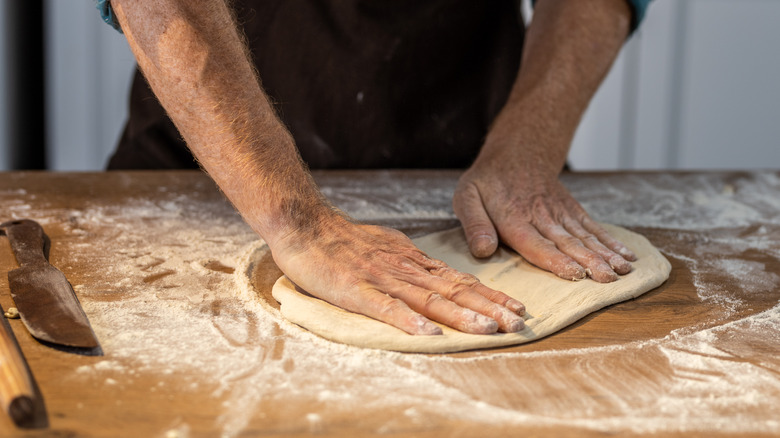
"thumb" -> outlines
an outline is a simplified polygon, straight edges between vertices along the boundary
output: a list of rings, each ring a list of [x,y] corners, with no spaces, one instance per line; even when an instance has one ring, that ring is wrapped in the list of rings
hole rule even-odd
[[[470,251],[475,257],[482,258],[491,256],[496,250],[498,246],[498,239],[496,231],[482,202],[481,196],[476,186],[469,183],[458,185],[453,200],[453,208],[463,227]]]

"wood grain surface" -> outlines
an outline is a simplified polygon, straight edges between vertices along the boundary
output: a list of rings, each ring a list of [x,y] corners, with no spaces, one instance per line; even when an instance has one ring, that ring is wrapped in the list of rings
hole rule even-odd
[[[280,319],[269,287],[280,274],[269,254],[208,178],[199,172],[33,173],[0,173],[1,221],[28,218],[40,221],[52,241],[50,261],[68,276],[100,340],[105,356],[93,357],[54,350],[35,341],[17,319],[9,321],[47,405],[49,427],[25,432],[0,417],[0,436],[168,437],[233,436],[587,436],[777,436],[780,432],[780,311],[780,173],[770,172],[565,174],[563,181],[596,219],[615,223],[647,236],[673,264],[671,276],[664,285],[634,300],[610,306],[545,339],[516,347],[441,355],[413,355],[359,350],[319,339]],[[361,220],[399,228],[412,237],[458,225],[448,204],[459,173],[446,171],[319,172],[314,176],[332,202]],[[17,267],[6,239],[0,237],[0,306],[13,307],[5,272]]]

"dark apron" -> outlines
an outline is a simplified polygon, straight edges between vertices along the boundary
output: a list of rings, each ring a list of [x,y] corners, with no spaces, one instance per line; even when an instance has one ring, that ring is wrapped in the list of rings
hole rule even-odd
[[[235,1],[238,22],[242,25],[263,85],[274,103],[281,118],[292,133],[304,160],[312,168],[465,168],[474,160],[491,122],[504,103],[519,68],[524,31],[516,0],[483,1],[439,0],[347,0],[335,1],[307,0]],[[196,168],[195,160],[141,75],[136,72],[130,98],[130,115],[118,147],[109,164],[109,169]]]

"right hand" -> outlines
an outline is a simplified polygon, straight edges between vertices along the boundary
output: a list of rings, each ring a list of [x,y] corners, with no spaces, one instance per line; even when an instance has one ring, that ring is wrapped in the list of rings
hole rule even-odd
[[[523,329],[525,308],[519,301],[484,285],[474,276],[456,271],[440,261],[429,257],[415,247],[411,240],[399,231],[383,227],[357,224],[338,214],[334,213],[319,221],[313,229],[293,231],[275,242],[271,248],[275,262],[291,281],[311,294],[341,308],[379,320],[415,335],[435,335],[443,333],[435,321],[466,333],[489,334],[497,331],[516,332]]]

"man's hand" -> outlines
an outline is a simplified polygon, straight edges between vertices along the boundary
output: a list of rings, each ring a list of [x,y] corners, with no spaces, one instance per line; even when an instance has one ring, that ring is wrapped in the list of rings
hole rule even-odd
[[[335,213],[329,217],[320,217],[313,228],[298,230],[273,243],[272,252],[276,263],[294,283],[311,294],[342,308],[385,322],[411,334],[430,335],[441,334],[441,329],[430,321],[436,321],[467,333],[484,334],[519,331],[525,326],[521,316],[525,310],[521,303],[502,293],[486,287],[473,276],[456,271],[440,261],[430,258],[414,246],[406,236],[398,231],[382,227],[356,224]]]
[[[563,166],[576,128],[587,105],[617,55],[627,35],[632,14],[625,0],[546,0],[538,2],[526,37],[521,68],[508,100],[491,127],[479,156],[473,165],[461,178],[452,204],[465,229],[471,252],[479,258],[494,253],[500,238],[533,264],[567,279],[576,280],[589,276],[599,282],[610,282],[631,270],[630,262],[636,258],[624,245],[612,238],[592,220],[558,180],[558,174]]]
[[[621,243],[613,238],[591,218],[556,178],[535,177],[528,173],[505,173],[500,171],[500,166],[478,167],[474,166],[461,177],[454,198],[454,208],[464,227],[471,252],[478,257],[487,257],[495,252],[499,239],[514,249],[531,263],[564,279],[575,280],[584,279],[587,275],[599,282],[610,282],[631,271],[630,261],[636,260],[635,255]]]

